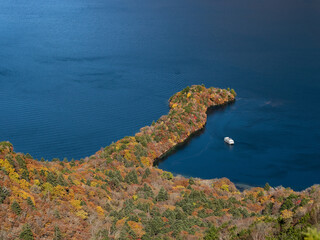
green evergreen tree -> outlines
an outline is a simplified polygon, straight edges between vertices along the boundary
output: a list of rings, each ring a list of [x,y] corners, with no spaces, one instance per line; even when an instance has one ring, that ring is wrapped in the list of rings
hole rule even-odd
[[[208,231],[206,234],[206,237],[205,235],[204,240],[218,240],[219,238],[219,233],[218,229],[214,226],[212,226]]]
[[[61,217],[59,212],[56,208],[54,212],[54,217],[58,219],[62,218]]]
[[[57,186],[58,182],[57,183],[57,178],[55,174],[51,172],[48,172],[47,179],[47,183],[48,181],[51,185],[56,186]]]
[[[154,236],[160,234],[164,225],[164,223],[161,217],[157,216],[153,217],[146,223],[146,231],[149,235]]]
[[[86,181],[86,185],[89,186],[91,186],[91,180],[87,179]]]
[[[29,182],[30,181],[29,176],[29,171],[27,169],[23,169],[23,171],[21,175],[21,178],[24,179]]]
[[[63,239],[62,236],[60,229],[58,226],[55,226],[54,232],[54,236],[53,240],[62,240]]]
[[[0,203],[1,205],[9,194],[9,190],[8,192],[7,188],[3,187],[0,186]]]
[[[75,160],[73,158],[70,162],[70,166],[73,167],[75,166]]]
[[[12,167],[16,168],[16,165],[13,159],[12,155],[8,155],[10,154],[6,155],[5,157],[12,166]]]
[[[97,235],[97,238],[103,240],[109,240],[108,233],[108,231],[104,229],[105,230],[100,230]]]
[[[27,200],[28,205],[31,207],[33,208],[31,209],[35,209],[35,208],[34,204],[30,197],[28,197]]]
[[[144,173],[142,177],[144,179],[146,179],[151,173],[150,169],[148,168],[147,168]]]
[[[125,179],[125,183],[126,182],[129,184],[133,184],[131,183],[138,184],[138,177],[135,169],[131,171],[126,175]]]
[[[27,169],[27,166],[25,161],[19,154],[18,156],[17,154],[16,159],[20,168],[25,169]]]
[[[67,186],[68,185],[64,178],[62,174],[59,174],[58,178],[57,179],[57,183],[62,186]]]
[[[145,183],[144,183],[143,187],[138,188],[137,191],[137,192],[140,198],[141,197],[147,199],[147,198],[152,197],[153,199],[154,195],[154,194],[151,187]]]
[[[156,197],[156,201],[164,201],[168,200],[168,194],[166,190],[162,187],[161,188],[157,196]]]
[[[69,184],[67,185],[72,185],[70,186],[75,185],[71,177],[72,176],[68,176],[68,178]]]
[[[80,203],[81,206],[86,206],[87,205],[85,201],[81,200]]]
[[[195,182],[193,178],[191,177],[188,182],[189,182],[189,185],[193,185]]]
[[[12,204],[11,205],[11,209],[15,214],[20,215],[22,210],[19,204],[19,203],[14,200]]]
[[[40,171],[40,176],[44,177],[46,175],[46,171],[42,169]]]
[[[271,187],[270,187],[269,183],[266,183],[264,187],[265,192],[266,191],[269,191]]]
[[[34,238],[33,234],[29,225],[30,224],[26,224],[25,226],[24,224],[22,231],[19,236],[21,238],[19,239],[26,240],[33,240]]]

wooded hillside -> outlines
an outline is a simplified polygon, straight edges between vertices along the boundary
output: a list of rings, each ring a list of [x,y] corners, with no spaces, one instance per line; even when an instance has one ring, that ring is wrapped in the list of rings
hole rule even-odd
[[[150,126],[144,127],[134,136],[124,138],[99,151],[95,155],[79,160],[35,160],[29,154],[15,153],[12,145],[8,142],[0,142],[0,239],[98,239],[305,239],[317,239],[320,216],[320,186],[313,186],[302,192],[295,192],[289,188],[278,187],[274,188],[267,185],[263,188],[254,188],[241,192],[227,178],[207,180],[188,178],[173,175],[154,166],[155,162],[178,144],[182,143],[193,133],[203,128],[207,117],[206,112],[209,107],[219,106],[235,100],[235,91],[199,86],[188,87],[172,96],[169,101],[170,109],[169,114],[160,118]]]

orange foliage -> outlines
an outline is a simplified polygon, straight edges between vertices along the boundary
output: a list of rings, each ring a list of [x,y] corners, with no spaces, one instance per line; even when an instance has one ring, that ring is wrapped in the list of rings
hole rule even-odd
[[[127,222],[130,227],[134,232],[138,238],[142,237],[145,233],[144,229],[143,231],[143,227],[142,223],[139,222],[129,221]]]

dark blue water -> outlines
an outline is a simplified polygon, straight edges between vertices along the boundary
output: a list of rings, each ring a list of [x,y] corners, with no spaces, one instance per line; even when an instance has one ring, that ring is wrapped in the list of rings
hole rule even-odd
[[[42,156],[49,159],[56,157],[81,158],[92,154],[102,147],[127,135],[131,135],[168,112],[167,100],[173,94],[188,85],[203,83],[207,86],[234,87],[238,94],[238,101],[233,105],[210,114],[205,131],[182,149],[159,164],[160,168],[184,175],[204,178],[227,177],[238,183],[258,185],[268,182],[272,185],[282,185],[300,189],[320,182],[320,100],[320,2],[316,0],[305,1],[293,0],[227,0],[160,0],[43,0],[1,0],[0,8],[0,140],[10,140],[14,145],[16,151],[27,152],[38,158]],[[225,145],[223,139],[226,135],[234,138],[236,145],[231,148]]]

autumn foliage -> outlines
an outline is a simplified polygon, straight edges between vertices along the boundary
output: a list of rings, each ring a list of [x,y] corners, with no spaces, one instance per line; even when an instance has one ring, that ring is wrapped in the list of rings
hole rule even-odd
[[[68,162],[35,160],[28,154],[15,153],[10,142],[0,142],[0,239],[220,239],[298,239],[318,233],[311,227],[316,227],[320,219],[319,202],[320,190],[319,186],[314,186],[302,192],[298,192],[280,187],[274,189],[268,185],[264,188],[253,188],[241,192],[227,178],[206,180],[175,176],[154,166],[157,160],[162,157],[179,144],[183,143],[193,133],[203,128],[206,122],[208,108],[225,104],[235,100],[235,91],[199,86],[188,87],[172,96],[169,102],[170,110],[168,115],[162,117],[150,126],[144,127],[134,136],[124,138],[99,151],[94,155],[85,159]]]

